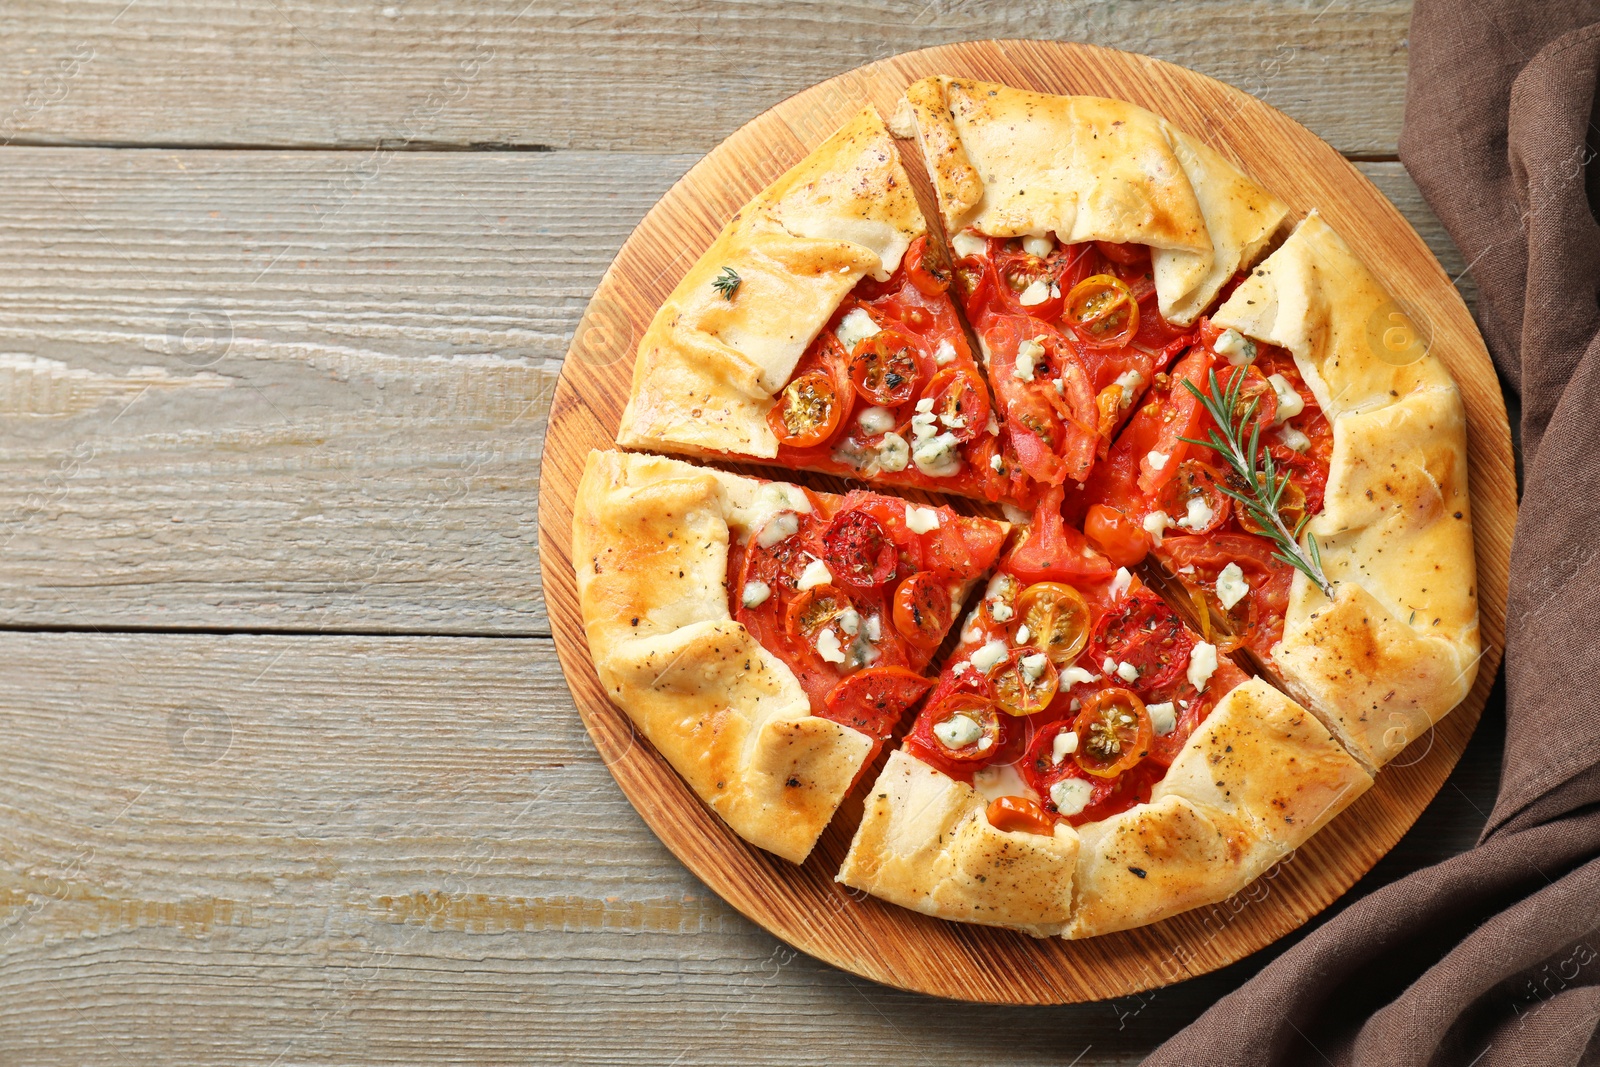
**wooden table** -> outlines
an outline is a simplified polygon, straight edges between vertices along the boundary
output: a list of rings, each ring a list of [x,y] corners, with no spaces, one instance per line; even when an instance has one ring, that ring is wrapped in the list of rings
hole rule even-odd
[[[535,535],[543,425],[558,365],[590,291],[637,219],[704,151],[763,108],[822,78],[901,50],[974,37],[1074,38],[1141,51],[1218,76],[1289,112],[1350,156],[1411,219],[1454,275],[1464,266],[1395,157],[1405,80],[1407,5],[1237,0],[1040,5],[1016,2],[626,4],[513,0],[65,0],[9,6],[0,53],[0,678],[0,1064],[383,1063],[889,1064],[1132,1063],[1289,944],[1207,977],[1125,1001],[1029,1011],[950,1004],[879,988],[799,956],[734,913],[679,866],[629,808],[579,724],[556,663],[540,589]],[[1493,801],[1503,729],[1497,700],[1439,800],[1351,897],[1470,847]]]

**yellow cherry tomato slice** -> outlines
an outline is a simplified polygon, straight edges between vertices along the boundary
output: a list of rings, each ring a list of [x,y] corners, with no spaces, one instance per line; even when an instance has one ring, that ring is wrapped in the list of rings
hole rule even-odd
[[[1083,595],[1070,585],[1057,582],[1040,582],[1029,586],[1017,597],[1014,622],[1027,627],[1029,644],[1046,653],[1052,663],[1060,667],[1070,665],[1086,647],[1090,636],[1091,614]]]

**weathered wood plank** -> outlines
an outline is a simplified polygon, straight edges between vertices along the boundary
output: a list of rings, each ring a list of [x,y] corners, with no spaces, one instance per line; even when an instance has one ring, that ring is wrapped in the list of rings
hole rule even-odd
[[[865,983],[791,952],[708,892],[663,849],[629,807],[579,724],[548,640],[48,634],[0,634],[10,696],[0,718],[0,1008],[0,1062],[36,1065],[385,1063],[754,1064],[1008,1063],[1130,1064],[1260,965],[1261,959],[1142,997],[1066,1008],[999,1009],[929,1000]],[[1498,746],[1491,718],[1432,810],[1363,885],[1364,889],[1469,846],[1496,787]]]
[[[1237,85],[1284,110],[1347,153],[1394,153],[1402,113],[1409,5],[1402,0],[1343,5],[1319,0],[1216,0],[992,5],[962,0],[893,0],[869,5],[841,0],[779,5],[757,0],[690,5],[592,0],[561,6],[529,1],[275,0],[268,4],[188,0],[77,0],[71,4],[23,5],[8,13],[0,48],[0,141],[215,146],[507,145],[573,148],[708,150],[731,130],[772,104],[825,78],[897,52],[975,38],[1077,39],[1169,59]]]
[[[0,223],[0,624],[549,634],[537,580],[534,528],[542,427],[559,360],[600,275],[635,223],[694,158],[636,153],[458,154],[273,153],[9,148],[0,155],[7,206]],[[1363,164],[1455,274],[1461,261],[1398,163]]]

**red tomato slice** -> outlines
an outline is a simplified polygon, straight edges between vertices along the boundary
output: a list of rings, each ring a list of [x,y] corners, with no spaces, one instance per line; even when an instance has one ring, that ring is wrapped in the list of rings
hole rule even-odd
[[[950,273],[934,262],[930,262],[927,256],[927,238],[924,234],[913,241],[904,256],[903,263],[906,275],[917,290],[926,296],[935,297],[946,293],[950,286]]]
[[[893,619],[895,628],[906,640],[919,649],[930,651],[938,647],[952,623],[955,609],[945,582],[932,572],[922,571],[909,576],[900,583],[894,594]]]
[[[1170,480],[1194,447],[1184,442],[1183,438],[1204,440],[1202,428],[1207,419],[1201,402],[1184,383],[1188,381],[1203,392],[1208,388],[1209,373],[1212,366],[1212,353],[1197,345],[1172,369],[1170,386],[1162,413],[1160,427],[1151,451],[1165,457],[1159,468],[1153,464],[1148,454],[1140,459],[1139,489],[1152,496]]]
[[[1150,537],[1137,522],[1120,509],[1110,505],[1096,504],[1089,508],[1085,518],[1084,531],[1090,543],[1115,563],[1124,567],[1132,567],[1145,558],[1150,548]]]
[[[1105,613],[1100,619],[1090,646],[1090,657],[1097,666],[1108,658],[1118,663],[1129,663],[1138,673],[1137,679],[1128,683],[1142,693],[1152,693],[1176,681],[1186,670],[1193,639],[1179,617],[1158,595],[1141,587]]]
[[[1181,520],[1187,522],[1191,500],[1199,499],[1206,505],[1204,510],[1197,509],[1197,514],[1205,514],[1208,510],[1212,518],[1201,523],[1181,526],[1181,529],[1195,534],[1208,534],[1220,529],[1229,521],[1233,501],[1218,488],[1220,477],[1214,468],[1198,459],[1186,459],[1181,462],[1173,475],[1162,488],[1157,498],[1159,506],[1175,524]]]
[[[1000,796],[991,801],[986,810],[986,818],[992,827],[1003,832],[1021,832],[1048,835],[1053,833],[1054,821],[1037,802],[1024,797],[1012,796]]]
[[[878,739],[887,739],[905,711],[918,701],[933,685],[933,681],[902,667],[870,667],[850,675],[838,683],[825,699],[825,717]]]
[[[939,769],[969,773],[992,760],[1002,746],[1004,735],[1002,717],[993,702],[975,694],[955,693],[923,708],[908,738],[908,745],[915,755]],[[953,730],[946,726],[959,718],[968,720]]]
[[[841,512],[835,516],[824,536],[824,559],[834,576],[847,584],[861,588],[874,588],[887,582],[894,575],[898,562],[898,553],[895,545],[876,518],[861,509],[853,508]]]
[[[1027,535],[1013,550],[1005,562],[1005,569],[1025,584],[1047,581],[1062,581],[1073,585],[1112,577],[1117,566],[1092,548],[1082,534],[1064,524],[1060,509],[1066,492],[1058,486],[1047,491],[1037,505]]]
[[[969,442],[986,432],[991,416],[991,407],[988,390],[974,368],[956,365],[938,371],[929,383],[924,395],[933,399],[932,413],[939,417],[939,428],[950,433],[962,442]]]
[[[1263,655],[1280,639],[1295,571],[1276,557],[1271,543],[1259,537],[1236,533],[1218,533],[1205,537],[1168,537],[1157,554],[1163,564],[1188,586],[1198,588],[1237,638]],[[1250,591],[1230,609],[1223,610],[1215,596],[1215,581],[1228,563],[1238,564]]]
[[[895,329],[884,329],[856,344],[850,360],[850,378],[856,393],[871,404],[893,408],[907,403],[915,396],[921,377],[918,346],[913,338]]]
[[[1047,484],[1059,484],[1069,477],[1081,482],[1091,469],[1099,443],[1098,414],[1092,383],[1077,353],[1053,327],[1035,319],[1005,318],[996,320],[988,330],[990,379],[1005,416],[1020,463],[1030,476]],[[1019,353],[1026,342],[1040,345],[1044,356],[1035,358],[1032,378],[1026,381],[1016,378]]]

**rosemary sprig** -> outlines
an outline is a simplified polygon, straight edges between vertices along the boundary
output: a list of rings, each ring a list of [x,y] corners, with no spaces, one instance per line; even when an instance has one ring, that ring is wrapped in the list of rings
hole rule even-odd
[[[741,277],[730,267],[724,266],[719,274],[712,282],[712,287],[730,302],[733,298],[742,281]]]
[[[1305,574],[1331,599],[1335,593],[1323,570],[1319,547],[1314,535],[1307,533],[1305,548],[1297,540],[1310,516],[1303,517],[1292,532],[1285,524],[1280,511],[1280,501],[1289,482],[1289,472],[1278,473],[1272,453],[1260,444],[1260,427],[1254,418],[1260,398],[1253,397],[1239,410],[1245,373],[1234,373],[1226,390],[1221,387],[1214,369],[1209,372],[1208,388],[1204,392],[1187,379],[1182,383],[1202,404],[1216,425],[1205,440],[1183,438],[1179,440],[1214,450],[1248,489],[1244,490],[1219,482],[1216,487],[1248,512],[1254,522],[1276,546],[1275,557]]]

